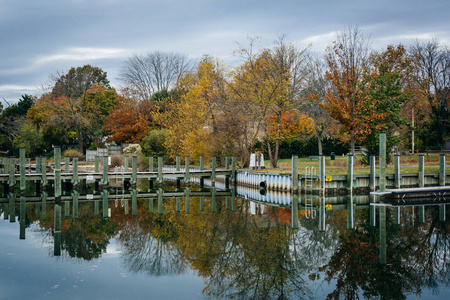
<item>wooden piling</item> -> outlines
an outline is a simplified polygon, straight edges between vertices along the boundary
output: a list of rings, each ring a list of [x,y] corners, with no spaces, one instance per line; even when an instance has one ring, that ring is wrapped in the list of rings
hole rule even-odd
[[[214,186],[215,186],[216,174],[215,169],[216,171],[216,156],[212,156],[211,167],[211,185]]]
[[[149,204],[148,202],[149,206],[149,213],[153,214],[153,200],[155,199],[151,198],[149,200]]]
[[[163,181],[163,170],[162,172],[163,166],[163,157],[164,156],[160,155],[158,157],[158,183],[160,183],[160,185]]]
[[[439,159],[439,184],[440,186],[444,186],[446,185],[445,178],[446,180],[445,165],[445,154],[440,154]]]
[[[375,191],[376,187],[376,156],[371,154],[369,159],[370,161],[370,172],[369,183],[370,189],[371,191]]]
[[[401,182],[400,165],[400,156],[398,155],[394,155],[394,184],[395,188],[401,188]]]
[[[99,173],[99,156],[95,156],[95,170],[94,168],[95,173]]]
[[[25,191],[26,187],[26,181],[25,177],[26,169],[25,162],[26,164],[25,149],[24,147],[21,147],[19,151],[20,153],[20,191],[22,195]]]
[[[299,188],[298,179],[298,156],[299,155],[296,154],[292,155],[292,163],[291,167],[292,175],[291,174],[292,190],[293,194],[297,194],[298,195]]]
[[[59,204],[55,204],[54,209],[54,255],[58,257],[61,253],[61,205]]]
[[[215,213],[216,213],[217,209],[216,204],[216,191],[215,187],[212,187],[211,190],[211,200],[212,212]]]
[[[25,239],[26,225],[26,200],[25,196],[22,195],[20,198],[20,212],[19,216],[20,232],[19,236],[20,235],[19,239]]]
[[[72,212],[73,210],[72,217],[74,219],[78,219],[78,207],[79,195],[78,191],[73,191],[72,194],[73,201],[73,205]]]
[[[46,158],[47,157],[42,157],[42,170],[41,179],[41,183],[43,186],[47,186],[48,184],[46,173],[47,173]]]
[[[419,154],[419,177],[418,179],[419,183],[419,187],[424,187],[424,177],[425,171],[424,173],[425,167],[424,160],[424,156],[423,154]]]
[[[36,159],[35,168],[35,172],[36,174],[40,174],[41,172],[41,166],[40,157],[38,156],[34,159]]]
[[[128,172],[129,166],[129,157],[130,156],[126,155],[124,157],[124,172]]]
[[[379,213],[380,217],[379,228],[380,234],[379,232],[380,240],[380,255],[379,262],[384,265],[387,263],[386,250],[386,239],[387,235],[386,226],[386,206],[379,206]]]
[[[189,168],[190,168],[189,163],[190,158],[191,157],[187,156],[185,158],[185,181],[188,185],[190,179]]]
[[[9,205],[9,219],[10,223],[14,223],[15,221],[16,208],[15,205],[15,194],[12,192],[11,191],[8,195]]]
[[[386,132],[380,132],[379,137],[379,164],[380,168],[379,177],[379,182],[380,192],[385,192],[386,190],[386,158],[387,160],[386,151]]]
[[[132,172],[131,183],[132,185],[136,185],[137,183],[137,156],[133,156],[132,159]]]
[[[108,192],[105,188],[105,190],[102,190],[102,212],[103,218],[108,218]]]
[[[16,168],[15,161],[15,157],[13,156],[9,158],[9,165],[8,169],[9,173],[9,178],[8,182],[10,189],[10,190],[14,191],[15,181],[15,172]]]
[[[103,156],[103,172],[102,181],[102,185],[107,185],[109,184],[108,171],[108,156]]]
[[[299,197],[298,192],[294,192],[292,196],[292,208],[291,213],[292,223],[292,227],[293,229],[297,229],[299,228],[298,223],[298,208],[299,204],[298,203],[299,201]]]
[[[178,155],[176,155],[176,171],[180,171],[180,162],[181,164],[180,160],[180,156]]]
[[[158,214],[161,215],[163,214],[163,193],[164,193],[163,189],[159,188],[157,193],[158,199]]]
[[[188,214],[190,213],[190,189],[187,187],[185,190],[185,213]]]
[[[79,184],[78,173],[78,158],[77,156],[73,156],[73,171],[72,184],[75,186]]]
[[[136,216],[138,215],[137,200],[137,191],[138,190],[134,189],[131,191],[132,203],[132,216]]]
[[[41,197],[42,211],[42,220],[44,220],[44,222],[47,218],[46,217],[47,199],[48,195],[45,191],[41,193]]]
[[[176,212],[180,212],[181,210],[181,199],[180,197],[176,197]]]
[[[55,165],[54,169],[55,183],[55,200],[58,201],[60,200],[62,194],[61,189],[61,150],[59,146],[55,146],[54,149],[54,157]]]
[[[352,154],[348,154],[347,159],[347,186],[350,191],[353,191],[353,187],[354,163],[354,158]]]
[[[231,178],[232,182],[232,186],[236,186],[236,157],[234,156],[232,156],[232,174]]]
[[[64,159],[65,166],[64,167],[64,173],[69,173],[70,171],[70,158],[69,156],[65,156]]]
[[[199,167],[201,171],[204,170],[204,156],[201,155],[199,158]]]

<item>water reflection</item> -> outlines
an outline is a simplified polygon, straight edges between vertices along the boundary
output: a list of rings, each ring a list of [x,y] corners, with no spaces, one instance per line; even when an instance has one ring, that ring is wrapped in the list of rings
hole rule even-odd
[[[62,260],[90,260],[101,257],[114,239],[120,253],[120,261],[130,272],[154,277],[179,275],[193,269],[205,282],[203,295],[214,298],[272,299],[324,298],[332,299],[341,298],[350,299],[375,297],[394,299],[403,299],[410,295],[420,296],[426,288],[436,294],[449,290],[450,250],[448,211],[445,204],[428,206],[384,204],[377,196],[314,197],[310,199],[285,194],[278,200],[272,195],[241,189],[225,191],[187,187],[173,190],[151,189],[144,193],[134,189],[128,191],[115,189],[99,191],[74,191],[61,197],[61,203],[44,192],[32,197],[17,197],[12,193],[1,199],[0,208],[4,221],[14,222],[19,218],[19,239],[26,238],[26,228],[35,222],[41,229],[42,241],[47,240],[50,233],[53,237],[52,254]],[[298,201],[298,210],[291,211],[291,204]],[[253,193],[261,195],[254,200],[249,196]],[[244,197],[237,196],[235,192],[242,193]]]

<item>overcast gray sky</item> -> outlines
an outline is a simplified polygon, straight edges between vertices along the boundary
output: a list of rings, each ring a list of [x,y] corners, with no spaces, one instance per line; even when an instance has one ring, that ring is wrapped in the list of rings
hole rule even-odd
[[[13,104],[24,94],[41,95],[40,87],[48,82],[48,75],[57,71],[66,71],[71,68],[90,64],[101,68],[108,73],[112,86],[119,87],[118,74],[123,61],[132,54],[159,50],[179,52],[196,59],[207,53],[232,65],[239,59],[233,56],[233,50],[237,49],[237,43],[246,45],[248,37],[262,37],[261,46],[270,46],[279,35],[287,34],[286,41],[302,46],[311,43],[314,49],[322,51],[335,40],[337,33],[349,26],[359,26],[365,35],[370,36],[374,50],[384,49],[388,44],[402,43],[408,45],[416,39],[426,41],[437,38],[444,44],[450,45],[450,0],[445,0],[278,0],[126,0],[0,0],[0,99],[5,107],[4,99]]]

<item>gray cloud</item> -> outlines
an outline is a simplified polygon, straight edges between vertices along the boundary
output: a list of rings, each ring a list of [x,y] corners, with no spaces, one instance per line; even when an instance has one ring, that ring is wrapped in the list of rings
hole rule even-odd
[[[447,15],[450,10],[450,4],[448,0],[424,1],[414,0],[386,1],[331,1],[281,0],[277,1],[213,0],[188,1],[184,0],[151,1],[139,0],[124,1],[114,0],[71,0],[67,1],[49,0],[24,0],[20,1],[0,0],[0,34],[2,41],[0,45],[0,97],[14,103],[24,93],[40,95],[39,86],[46,83],[49,74],[59,70],[66,70],[89,63],[105,70],[114,86],[118,86],[117,75],[123,60],[131,54],[157,50],[181,52],[195,58],[207,53],[228,62],[237,61],[233,54],[238,42],[245,45],[247,36],[262,36],[262,45],[269,45],[281,34],[287,34],[287,40],[299,43],[311,43],[320,52],[335,39],[336,33],[349,25],[358,25],[372,40],[375,49],[380,49],[391,43],[409,43],[416,38],[420,39],[439,38],[445,43],[449,43],[450,25]]]

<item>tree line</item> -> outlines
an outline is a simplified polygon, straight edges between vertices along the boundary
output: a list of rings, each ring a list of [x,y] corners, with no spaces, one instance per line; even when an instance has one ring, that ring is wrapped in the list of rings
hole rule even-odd
[[[259,39],[250,38],[247,45],[239,45],[234,54],[241,62],[232,67],[206,54],[198,62],[178,53],[156,52],[131,56],[123,62],[120,77],[123,86],[117,90],[111,87],[106,73],[101,68],[89,65],[73,68],[66,73],[51,74],[49,91],[38,98],[25,95],[14,105],[0,108],[0,146],[5,154],[25,145],[31,155],[39,155],[51,151],[52,145],[71,145],[83,153],[88,148],[102,147],[107,143],[139,142],[145,154],[165,155],[167,159],[173,159],[175,155],[189,155],[195,161],[200,155],[213,156],[237,155],[242,166],[248,165],[250,152],[263,151],[275,167],[282,151],[280,145],[313,137],[317,142],[317,152],[308,155],[324,154],[323,141],[347,145],[350,153],[355,154],[356,145],[364,147],[368,154],[377,154],[379,131],[387,131],[388,147],[396,146],[405,150],[441,149],[450,137],[450,109],[449,105],[450,57],[449,48],[436,39],[426,42],[417,41],[408,47],[401,44],[387,46],[383,51],[375,51],[359,28],[353,27],[340,32],[334,42],[322,54],[289,42],[282,36],[270,47],[258,47]]]

